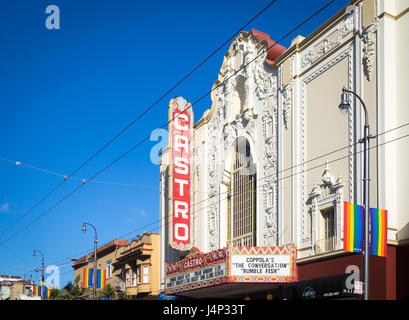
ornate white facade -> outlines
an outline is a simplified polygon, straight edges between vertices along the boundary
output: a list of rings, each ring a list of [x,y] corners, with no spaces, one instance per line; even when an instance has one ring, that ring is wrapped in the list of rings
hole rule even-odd
[[[362,203],[362,145],[358,143],[363,131],[363,113],[358,101],[351,99],[352,109],[347,117],[343,117],[338,110],[342,86],[353,90],[365,100],[368,107],[372,134],[379,134],[409,121],[409,113],[404,111],[403,97],[406,93],[393,91],[385,78],[397,82],[396,73],[391,73],[387,66],[396,68],[395,62],[388,60],[396,48],[390,37],[397,42],[409,23],[405,1],[395,0],[390,8],[381,1],[357,1],[342,10],[307,38],[297,37],[286,51],[273,61],[269,60],[267,49],[271,42],[261,37],[259,31],[242,32],[233,42],[225,57],[212,93],[212,106],[194,126],[193,145],[194,188],[192,210],[194,225],[194,246],[205,252],[227,246],[228,200],[235,141],[241,137],[248,141],[256,175],[256,207],[255,232],[256,246],[272,246],[296,243],[299,261],[340,254],[343,246],[343,201]],[[409,221],[409,216],[400,210],[407,199],[398,200],[392,193],[403,180],[397,174],[400,164],[397,157],[401,149],[391,143],[385,148],[374,148],[371,152],[371,206],[390,210],[388,239],[392,244],[409,237],[404,227]],[[167,212],[166,185],[169,154],[165,149],[161,165],[161,218],[165,220]],[[322,218],[327,209],[333,210],[333,243],[330,250],[320,247],[326,222]],[[393,23],[387,19],[385,12],[393,10],[402,14]],[[162,237],[162,259],[166,260],[166,237]],[[371,145],[391,140],[382,134]],[[400,80],[407,84],[407,76]],[[407,181],[409,172],[404,168]],[[407,63],[404,70],[409,74]],[[391,174],[386,174],[388,166]]]

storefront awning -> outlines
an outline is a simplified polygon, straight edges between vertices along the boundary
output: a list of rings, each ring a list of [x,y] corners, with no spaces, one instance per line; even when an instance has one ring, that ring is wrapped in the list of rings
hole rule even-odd
[[[252,293],[277,290],[283,284],[273,283],[226,283],[220,285],[208,287],[190,291],[181,292],[177,294],[177,296],[186,298],[197,299],[234,299],[248,295],[251,295]]]
[[[361,296],[354,290],[347,287],[348,279],[352,274],[340,274],[336,275],[291,283],[286,284],[283,288],[282,299],[295,300],[325,299],[350,298],[356,298]]]
[[[233,299],[255,293],[261,294],[268,291],[276,291],[284,283],[292,282],[297,280],[295,257],[296,253],[295,245],[278,247],[231,247],[220,249],[207,253],[198,251],[193,252],[180,261],[166,266],[165,271],[165,294],[169,295],[192,298],[229,298]]]

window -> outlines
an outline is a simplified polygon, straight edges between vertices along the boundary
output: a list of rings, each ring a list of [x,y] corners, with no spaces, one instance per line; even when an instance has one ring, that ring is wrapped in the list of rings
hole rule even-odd
[[[129,271],[128,269],[125,274],[126,274],[126,287],[129,287],[130,286],[130,282]]]
[[[112,260],[108,260],[110,261],[107,261],[106,266],[106,276],[107,278],[111,278],[112,276]]]
[[[132,272],[131,286],[136,286],[137,284],[137,274],[136,270],[132,270],[131,272]]]
[[[234,117],[238,114],[242,114],[245,108],[246,91],[245,84],[245,79],[241,77],[236,81],[235,88],[233,95],[233,104],[231,116],[234,120]]]
[[[317,249],[317,253],[322,253],[334,250],[335,248],[335,219],[334,208],[332,207],[321,211],[321,215],[320,234],[321,239],[317,241],[316,245]]]
[[[250,146],[247,140],[243,141],[237,141],[236,148],[236,152],[233,161],[230,186],[229,187],[228,212],[227,220],[228,228],[227,233],[228,241],[234,246],[254,246],[256,242],[255,236],[256,216],[256,177],[255,168],[252,162],[250,151]],[[240,143],[245,143],[245,151],[239,148]]]
[[[149,283],[149,265],[145,264],[144,266],[143,264],[143,283]]]
[[[141,267],[143,266],[139,265],[138,265],[137,269],[138,273],[138,284],[141,284],[142,282],[142,272]]]
[[[117,280],[117,286],[118,286],[120,290],[124,290],[125,288],[125,281],[124,283],[123,279],[119,278]]]
[[[323,224],[324,238],[327,239],[333,238],[335,234],[334,223],[334,208],[331,208],[324,211],[322,211]]]

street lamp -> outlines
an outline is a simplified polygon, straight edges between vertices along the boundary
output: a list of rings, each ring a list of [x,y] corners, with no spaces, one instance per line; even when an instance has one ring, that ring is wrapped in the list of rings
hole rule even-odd
[[[94,299],[96,299],[97,279],[97,241],[98,243],[96,227],[91,224],[86,222],[84,222],[82,228],[82,230],[85,234],[87,231],[86,225],[87,225],[91,226],[94,230],[95,235],[94,236],[94,261],[93,280],[93,293]]]
[[[348,114],[348,113],[351,108],[348,97],[350,93],[355,96],[361,103],[365,114],[364,137],[358,141],[360,143],[364,143],[364,159],[363,196],[365,212],[364,219],[364,238],[365,242],[364,246],[363,265],[363,278],[364,296],[364,300],[369,300],[369,183],[370,179],[369,172],[369,139],[374,138],[370,133],[368,117],[368,112],[365,104],[363,100],[353,91],[349,90],[344,87],[342,90],[341,98],[341,102],[339,106],[340,111],[344,114]]]
[[[42,273],[41,290],[41,300],[44,300],[44,283],[45,279],[44,272],[45,271],[44,264],[44,256],[42,252],[34,249],[32,254],[34,258],[35,256],[36,258],[36,252],[40,253],[42,257],[42,265],[41,269]]]

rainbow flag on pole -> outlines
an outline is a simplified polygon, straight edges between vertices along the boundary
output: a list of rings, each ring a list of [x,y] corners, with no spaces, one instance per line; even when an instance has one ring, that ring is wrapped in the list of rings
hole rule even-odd
[[[364,221],[364,209],[362,206],[352,203],[344,202],[344,251],[362,253],[363,249],[363,241],[364,227],[363,229]]]
[[[41,297],[41,291],[42,287],[37,285],[34,285],[33,288],[33,295],[36,296]],[[49,287],[44,286],[44,299],[48,299],[50,297],[51,293],[51,289],[47,288]]]
[[[33,295],[36,296],[41,296],[41,287],[40,287],[36,285],[34,285],[33,290]]]
[[[385,257],[387,256],[387,210],[380,209],[374,208],[370,208],[370,219],[371,223],[370,242],[370,248],[369,250],[370,254]]]
[[[50,297],[51,293],[51,289],[47,288],[49,287],[44,287],[44,298],[47,299]]]
[[[93,268],[84,268],[83,273],[83,283],[82,287],[85,288],[92,288],[93,286]],[[106,285],[106,270],[104,269],[98,269],[97,272],[97,288],[104,288]]]
[[[105,287],[106,283],[106,270],[104,269],[98,269],[97,272],[97,288],[101,288],[101,289]]]
[[[84,268],[83,271],[83,283],[82,287],[85,288],[91,288],[92,286],[93,273],[93,269],[91,268]]]

